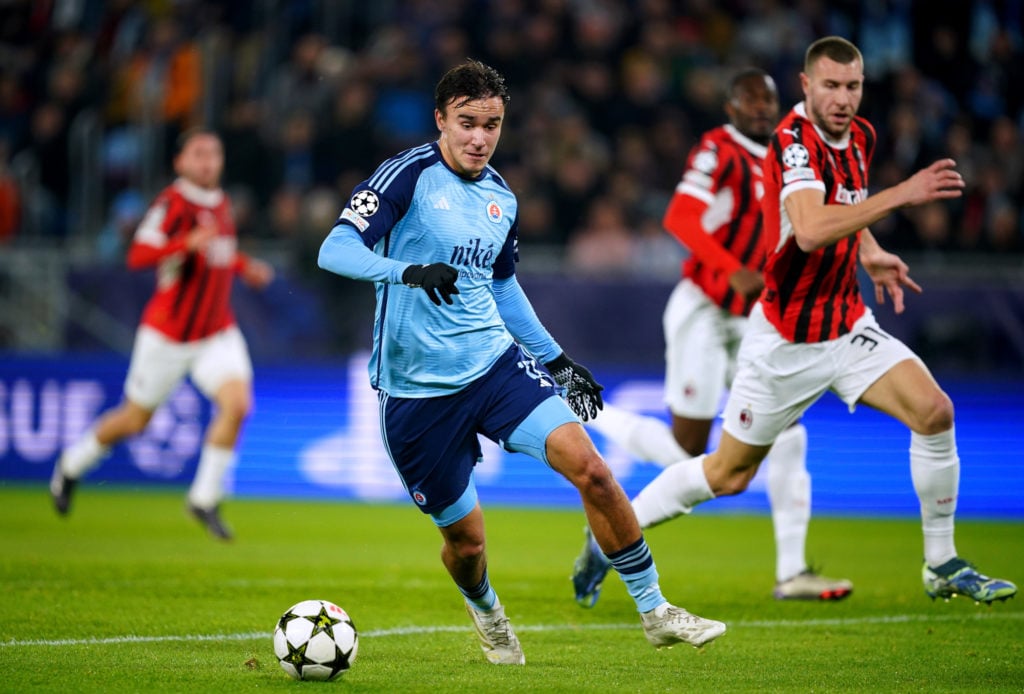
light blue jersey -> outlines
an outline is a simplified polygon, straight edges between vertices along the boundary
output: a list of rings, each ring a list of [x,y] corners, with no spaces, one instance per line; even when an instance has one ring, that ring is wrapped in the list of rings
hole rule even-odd
[[[338,274],[375,281],[377,299],[372,354],[369,366],[371,384],[393,397],[420,398],[453,394],[483,375],[517,337],[536,358],[547,361],[560,354],[558,346],[537,320],[514,279],[516,260],[517,200],[501,177],[490,166],[474,180],[456,175],[443,160],[436,142],[405,151],[384,162],[370,178],[356,186],[353,195],[321,249],[319,265]],[[457,286],[460,293],[452,296],[453,304],[434,305],[422,289],[401,285],[401,275],[410,264],[447,263],[459,271]]]

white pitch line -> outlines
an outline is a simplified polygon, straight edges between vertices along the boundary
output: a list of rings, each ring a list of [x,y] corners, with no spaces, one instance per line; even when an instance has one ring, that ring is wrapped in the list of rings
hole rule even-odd
[[[987,614],[963,615],[936,615],[914,614],[869,617],[795,620],[771,620],[733,621],[728,623],[729,629],[760,628],[799,628],[814,627],[898,624],[914,622],[949,622],[966,620],[983,621],[1019,620],[1024,619],[1024,613],[1012,612],[995,612]],[[12,639],[0,642],[0,649],[35,646],[111,645],[137,643],[233,641],[251,641],[271,638],[272,633],[268,631],[214,635],[178,635],[150,636],[128,635],[98,638],[75,639],[35,640]],[[361,638],[415,635],[438,633],[455,633],[472,631],[468,625],[453,626],[411,626],[362,631],[358,632]],[[616,624],[602,624],[516,625],[516,632],[588,631],[637,629],[637,623],[620,623]]]

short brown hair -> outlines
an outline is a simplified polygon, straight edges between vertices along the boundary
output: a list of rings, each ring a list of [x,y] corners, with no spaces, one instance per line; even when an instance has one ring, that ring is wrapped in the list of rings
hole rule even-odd
[[[497,70],[479,61],[469,60],[452,68],[442,77],[435,89],[435,108],[445,114],[447,105],[454,100],[461,100],[456,103],[456,107],[466,102],[478,99],[485,99],[498,96],[506,106],[510,99],[504,78]]]
[[[837,36],[827,36],[814,41],[808,48],[805,55],[804,72],[809,73],[813,65],[824,56],[840,64],[847,64],[858,61],[863,65],[863,57],[858,48],[851,42],[844,38]]]

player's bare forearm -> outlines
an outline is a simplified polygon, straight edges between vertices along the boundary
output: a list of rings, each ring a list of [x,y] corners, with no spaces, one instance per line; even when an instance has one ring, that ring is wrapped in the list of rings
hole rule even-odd
[[[797,190],[786,197],[784,205],[793,227],[795,240],[801,251],[810,252],[832,245],[881,219],[899,206],[894,189],[890,188],[855,205],[825,205],[821,191],[812,189]]]
[[[904,181],[852,205],[826,204],[820,191],[812,189],[798,190],[787,196],[783,204],[793,226],[796,243],[805,253],[826,247],[874,223],[901,207],[914,206],[938,200],[960,197],[964,186],[963,179],[954,168],[955,162],[949,158],[936,162]]]

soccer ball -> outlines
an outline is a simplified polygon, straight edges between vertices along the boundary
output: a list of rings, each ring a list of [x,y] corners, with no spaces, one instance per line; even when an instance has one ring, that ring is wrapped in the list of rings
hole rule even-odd
[[[284,670],[295,679],[324,681],[334,679],[349,669],[356,656],[358,648],[358,635],[354,624],[346,612],[335,604],[325,600],[305,600],[288,609],[278,621],[274,633],[273,641],[275,654]]]

